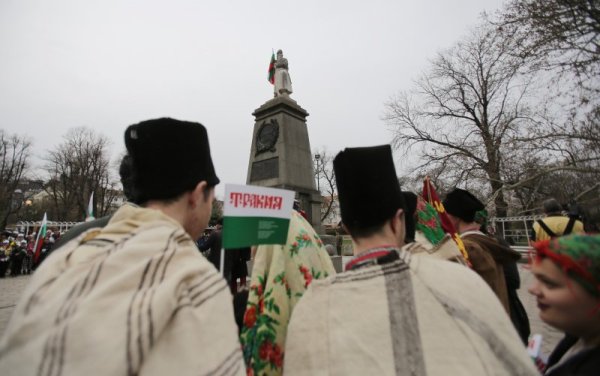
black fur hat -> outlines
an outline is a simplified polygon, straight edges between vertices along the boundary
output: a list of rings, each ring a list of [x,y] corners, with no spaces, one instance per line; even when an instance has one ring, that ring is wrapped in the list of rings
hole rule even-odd
[[[463,189],[455,188],[454,190],[447,194],[443,202],[443,206],[448,213],[469,223],[475,221],[475,214],[479,211],[485,209],[485,205],[471,193]]]
[[[177,120],[169,118],[161,118],[141,122],[128,127],[125,132],[125,144],[132,163],[132,173],[131,180],[135,188],[137,202],[142,203],[152,199],[167,199],[174,198],[187,191],[194,189],[199,182],[206,181],[209,187],[219,183],[212,162],[207,132],[204,126],[198,123]]]
[[[345,225],[351,229],[366,228],[377,225],[382,224],[396,213],[397,209],[404,208],[404,202],[397,177],[392,155],[391,147],[386,144],[381,146],[354,148],[346,148],[336,156],[333,163],[339,198],[342,220]]]
[[[416,213],[417,201],[418,199],[416,194],[412,192],[403,191],[402,194],[404,199],[405,207],[405,226],[406,230],[405,239],[405,243],[409,243],[414,242],[415,238],[416,228]]]

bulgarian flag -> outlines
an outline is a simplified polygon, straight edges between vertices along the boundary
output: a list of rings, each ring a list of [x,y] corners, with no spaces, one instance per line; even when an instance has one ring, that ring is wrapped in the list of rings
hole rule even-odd
[[[262,244],[286,244],[287,236],[291,216],[295,192],[286,190],[254,186],[234,185],[228,184],[225,188],[224,213],[222,237],[224,249],[243,247]]]
[[[467,252],[458,232],[457,232],[449,218],[442,203],[429,178],[427,176],[424,181],[422,196],[425,200],[435,208],[439,216],[443,230],[447,233],[450,234],[457,245],[467,264],[470,268],[472,266],[469,259]]]
[[[36,237],[36,241],[35,241],[33,250],[34,250],[33,262],[36,263],[41,253],[41,249],[43,244],[43,239],[44,237],[47,230],[47,214],[45,213],[39,230]]]
[[[273,50],[272,53],[271,59],[269,64],[268,73],[268,81],[272,84],[276,83],[275,82],[275,56]]]
[[[89,221],[94,219],[93,206],[93,200],[94,192],[92,192],[89,201],[86,216],[86,221]]]

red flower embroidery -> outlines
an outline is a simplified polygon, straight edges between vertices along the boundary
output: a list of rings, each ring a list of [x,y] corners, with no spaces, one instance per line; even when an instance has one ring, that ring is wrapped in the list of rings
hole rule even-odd
[[[429,228],[433,228],[432,229],[436,228],[437,224],[436,220],[432,216],[432,218],[424,222],[423,224]]]
[[[259,351],[259,355],[260,359],[265,360],[270,360],[273,349],[272,344],[268,341],[266,341],[260,346]]]
[[[252,290],[255,290],[257,295],[260,296],[261,296],[263,292],[263,288],[262,285],[253,285],[249,288]]]
[[[261,298],[259,300],[259,304],[258,302],[259,308],[259,312],[262,313],[264,312],[264,299],[261,295]]]
[[[303,273],[304,278],[305,282],[305,289],[311,283],[313,278],[312,275],[309,270],[306,266],[301,265],[299,268],[300,272]]]
[[[283,359],[283,354],[280,347],[277,344],[273,345],[273,346],[270,358],[270,361],[280,368],[282,367]]]
[[[250,306],[246,311],[244,315],[244,325],[248,328],[249,328],[253,327],[256,321],[256,309],[254,306]]]
[[[304,275],[305,281],[305,288],[307,288],[309,286],[313,279],[312,275],[309,273]]]
[[[283,353],[279,345],[273,344],[267,340],[260,346],[259,351],[259,358],[262,360],[267,361],[275,365],[281,369],[283,362]]]

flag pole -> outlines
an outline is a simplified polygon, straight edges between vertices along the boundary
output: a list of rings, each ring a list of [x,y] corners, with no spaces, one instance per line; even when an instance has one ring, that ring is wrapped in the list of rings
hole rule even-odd
[[[224,248],[221,248],[220,253],[220,271],[223,276],[224,276],[224,252],[225,252]]]
[[[431,184],[430,179],[428,175],[426,175],[425,179],[427,186],[427,200],[430,204],[432,202],[431,195]]]
[[[94,193],[92,190],[89,201],[87,211],[85,220],[88,221],[92,220],[94,219],[93,208],[93,203]]]

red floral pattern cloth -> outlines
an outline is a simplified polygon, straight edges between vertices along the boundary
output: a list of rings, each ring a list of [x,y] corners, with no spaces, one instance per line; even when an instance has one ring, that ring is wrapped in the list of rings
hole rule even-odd
[[[326,251],[321,240],[309,223],[298,213],[293,211],[286,245],[262,245],[258,247],[253,266],[249,296],[240,338],[248,375],[281,375],[283,371],[284,350],[288,323],[295,305],[314,279],[325,278],[335,273],[331,260]]]

